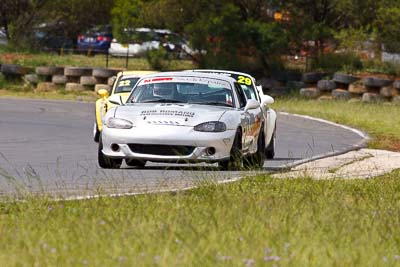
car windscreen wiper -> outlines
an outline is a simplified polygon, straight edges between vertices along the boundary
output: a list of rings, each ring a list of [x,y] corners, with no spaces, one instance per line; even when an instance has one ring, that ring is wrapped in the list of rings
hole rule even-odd
[[[207,102],[191,102],[188,104],[193,104],[208,105],[214,105],[219,106],[234,107],[231,105],[226,103],[215,101],[209,101]]]
[[[139,102],[140,103],[187,103],[184,101],[173,99],[154,99],[152,100],[147,100]]]

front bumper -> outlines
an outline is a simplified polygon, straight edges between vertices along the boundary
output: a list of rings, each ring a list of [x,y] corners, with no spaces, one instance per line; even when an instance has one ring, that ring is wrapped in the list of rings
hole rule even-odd
[[[160,162],[216,162],[230,158],[230,152],[236,132],[236,130],[228,130],[224,132],[216,133],[211,133],[194,131],[193,127],[187,126],[159,125],[153,125],[146,127],[134,127],[131,129],[118,129],[103,127],[102,136],[103,148],[102,152],[107,156],[117,158],[137,159]],[[132,144],[149,145],[154,147],[154,145],[167,146],[189,146],[194,148],[188,154],[163,155],[164,153],[139,153],[131,150]],[[119,148],[117,151],[110,148],[117,143]],[[215,153],[209,154],[209,148],[215,149]]]

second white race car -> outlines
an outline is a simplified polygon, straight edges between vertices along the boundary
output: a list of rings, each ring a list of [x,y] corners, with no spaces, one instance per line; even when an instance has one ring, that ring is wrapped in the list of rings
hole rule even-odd
[[[254,99],[247,98],[241,85],[233,78],[217,74],[186,72],[168,72],[144,76],[139,80],[125,104],[118,95],[111,96],[109,101],[119,105],[108,111],[103,120],[103,128],[100,138],[98,153],[98,162],[101,168],[119,168],[124,159],[128,166],[143,167],[147,161],[164,162],[180,162],[184,163],[195,162],[217,162],[224,169],[239,169],[243,167],[259,168],[263,166],[265,157],[266,141],[264,127],[266,122],[263,107],[273,102],[273,98],[268,98],[262,103]]]

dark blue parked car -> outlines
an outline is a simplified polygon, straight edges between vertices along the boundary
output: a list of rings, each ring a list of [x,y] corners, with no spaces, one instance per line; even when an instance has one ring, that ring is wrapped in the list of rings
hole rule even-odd
[[[113,38],[111,27],[107,26],[99,26],[91,29],[85,33],[78,36],[77,43],[77,50],[81,52],[103,53],[107,53]]]

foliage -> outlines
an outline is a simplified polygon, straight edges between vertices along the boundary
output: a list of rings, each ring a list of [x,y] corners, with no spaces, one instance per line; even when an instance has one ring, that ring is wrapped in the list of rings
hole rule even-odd
[[[375,25],[377,28],[378,35],[387,52],[391,52],[398,53],[400,52],[400,7],[396,7],[390,8],[381,8],[378,10],[377,19],[375,22]]]
[[[157,70],[167,70],[168,68],[168,55],[166,50],[162,47],[158,48],[160,49],[152,49],[148,51],[147,50],[146,57],[148,62],[152,69]]]
[[[78,34],[95,25],[107,24],[110,20],[110,11],[114,1],[115,0],[23,0],[19,1],[9,0],[2,0],[0,3],[0,24],[5,30],[11,45],[17,48],[33,49],[36,39],[36,33],[45,29],[54,34],[59,34],[70,40],[76,40]]]
[[[359,56],[353,52],[348,52],[344,53],[328,53],[324,54],[312,59],[311,64],[311,70],[320,70],[334,72],[339,71],[343,71],[347,73],[353,73],[363,68],[363,65],[361,61]]]
[[[364,41],[365,42],[369,39],[369,34],[367,33],[368,29],[364,29],[363,27],[359,28],[356,28],[350,27],[348,28],[342,29],[334,34],[335,39],[339,42],[339,44],[338,48],[347,52],[352,52],[354,53],[359,52],[363,49],[364,45]]]
[[[126,33],[126,29],[131,28],[135,28],[141,26],[140,15],[143,3],[141,0],[115,0],[115,3],[112,9],[111,16],[112,14],[113,34],[118,40],[122,42],[127,41],[128,37],[125,33]]]
[[[282,266],[395,266],[399,264],[399,195],[400,185],[398,181],[400,173],[396,172],[380,178],[364,180],[348,180],[340,179],[319,181],[305,178],[293,179],[274,179],[265,174],[248,178],[236,183],[217,185],[212,182],[197,189],[184,192],[153,194],[125,197],[104,197],[88,200],[55,202],[45,198],[28,198],[23,201],[9,201],[0,203],[0,232],[2,236],[0,243],[0,264],[10,266],[23,266],[27,263],[36,266],[267,266],[277,265]]]

